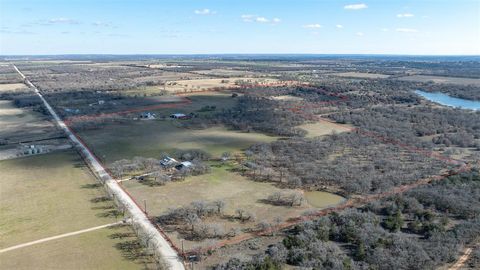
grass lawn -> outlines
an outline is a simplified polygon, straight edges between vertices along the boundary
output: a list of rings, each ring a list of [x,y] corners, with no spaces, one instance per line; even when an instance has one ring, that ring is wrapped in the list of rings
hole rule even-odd
[[[138,250],[128,250],[129,244],[136,243],[136,237],[128,226],[116,226],[93,231],[81,234],[26,247],[0,254],[0,269],[94,269],[154,269],[150,258],[138,253]],[[124,236],[119,239],[118,236]]]
[[[0,161],[0,248],[4,248],[18,244],[39,239],[110,223],[116,220],[112,217],[103,217],[107,212],[112,210],[109,202],[92,203],[90,200],[104,195],[103,188],[87,188],[86,186],[96,183],[93,177],[88,171],[79,157],[72,149],[43,155]]]

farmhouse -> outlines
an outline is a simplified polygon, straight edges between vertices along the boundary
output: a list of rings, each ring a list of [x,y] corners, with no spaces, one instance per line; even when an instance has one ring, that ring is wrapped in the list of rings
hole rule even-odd
[[[187,118],[187,115],[186,115],[182,113],[175,113],[173,114],[172,115],[171,113],[170,118],[179,119],[183,119]]]
[[[178,161],[173,158],[166,156],[168,157],[166,157],[160,161],[160,164],[165,167],[169,167],[174,165],[178,163]]]

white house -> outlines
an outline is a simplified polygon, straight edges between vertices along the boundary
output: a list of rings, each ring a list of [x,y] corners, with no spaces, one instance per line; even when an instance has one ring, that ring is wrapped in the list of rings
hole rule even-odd
[[[182,113],[173,113],[175,114],[171,114],[170,117],[176,119],[188,118],[186,117],[188,116]]]

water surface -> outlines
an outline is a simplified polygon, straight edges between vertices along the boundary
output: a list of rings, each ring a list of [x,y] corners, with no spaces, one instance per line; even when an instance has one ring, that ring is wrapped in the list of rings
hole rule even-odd
[[[304,196],[308,203],[314,207],[319,208],[324,208],[330,206],[335,205],[343,201],[345,199],[344,198],[338,195],[331,193],[319,191],[306,191],[304,195]]]
[[[463,99],[449,96],[449,95],[442,93],[432,93],[419,90],[415,90],[415,93],[433,102],[443,105],[452,107],[456,107],[464,109],[476,110],[480,110],[480,101],[476,101]]]

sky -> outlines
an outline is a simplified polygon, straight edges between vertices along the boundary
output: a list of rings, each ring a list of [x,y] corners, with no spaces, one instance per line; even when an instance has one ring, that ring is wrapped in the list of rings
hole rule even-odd
[[[252,54],[398,54],[421,55],[480,55],[480,0],[421,0],[409,1],[387,0],[360,1],[323,0],[107,0],[0,0],[0,55],[71,54]]]

